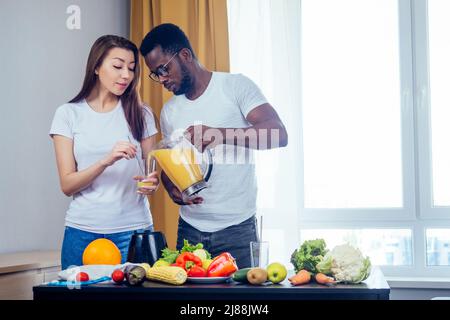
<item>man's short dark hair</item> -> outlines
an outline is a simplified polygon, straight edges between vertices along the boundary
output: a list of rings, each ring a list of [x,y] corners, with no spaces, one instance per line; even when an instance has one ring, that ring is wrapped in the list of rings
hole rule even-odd
[[[140,49],[141,54],[145,56],[155,48],[160,46],[164,54],[174,54],[184,48],[186,48],[190,50],[194,58],[196,59],[195,54],[187,37],[183,31],[177,26],[173,24],[169,23],[165,23],[155,27],[146,35],[141,44]]]

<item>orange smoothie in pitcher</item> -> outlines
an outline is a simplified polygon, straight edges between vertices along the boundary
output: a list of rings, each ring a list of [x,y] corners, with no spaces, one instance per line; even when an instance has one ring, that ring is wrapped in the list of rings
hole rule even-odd
[[[178,148],[176,149],[160,149],[152,151],[148,156],[150,158],[151,156],[155,157],[163,170],[172,182],[177,186],[180,191],[184,191],[195,183],[204,179],[199,164],[196,163],[194,154],[192,150],[187,148]]]

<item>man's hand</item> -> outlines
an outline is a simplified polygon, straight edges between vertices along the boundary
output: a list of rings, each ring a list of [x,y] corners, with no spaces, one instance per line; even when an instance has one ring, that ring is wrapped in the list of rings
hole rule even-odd
[[[181,205],[201,204],[203,202],[203,198],[199,197],[194,198],[194,199],[187,202],[183,202],[182,195],[180,191],[178,189],[168,177],[164,171],[161,171],[161,179],[164,186],[170,197],[176,204]]]
[[[188,202],[183,202],[181,192],[175,187],[173,187],[168,193],[171,198],[176,204],[181,205],[201,204],[203,202],[203,198],[199,197],[197,197],[192,200],[186,201]]]
[[[219,144],[222,144],[224,140],[223,134],[221,130],[217,128],[214,128],[203,125],[194,125],[196,126],[191,126],[187,128],[185,132],[185,137],[201,152],[205,151],[206,147],[212,148]]]

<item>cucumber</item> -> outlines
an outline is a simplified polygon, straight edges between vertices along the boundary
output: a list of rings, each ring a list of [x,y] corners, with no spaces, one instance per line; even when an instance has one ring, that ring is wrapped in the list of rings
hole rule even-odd
[[[232,279],[237,282],[245,283],[249,283],[249,282],[247,278],[247,273],[253,268],[242,268],[244,269],[240,269],[233,274]]]

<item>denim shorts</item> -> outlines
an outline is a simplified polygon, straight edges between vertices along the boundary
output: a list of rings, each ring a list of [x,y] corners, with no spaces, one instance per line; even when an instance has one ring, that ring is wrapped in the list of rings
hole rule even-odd
[[[177,248],[178,250],[182,248],[184,238],[192,244],[202,243],[207,251],[214,257],[224,252],[228,252],[234,257],[239,268],[251,267],[250,248],[250,241],[258,241],[258,237],[256,223],[256,217],[253,216],[239,224],[231,226],[216,232],[202,232],[192,226],[181,218],[179,218],[177,242]]]
[[[102,238],[108,239],[115,243],[120,250],[122,259],[121,263],[125,263],[127,258],[129,243],[134,232],[135,231],[128,231],[110,234],[101,234],[83,231],[78,229],[66,226],[64,236],[61,253],[61,259],[62,271],[72,266],[82,266],[82,257],[84,250],[88,244],[97,239]],[[147,230],[153,231],[153,226],[150,226]],[[143,231],[142,229],[136,231]]]

